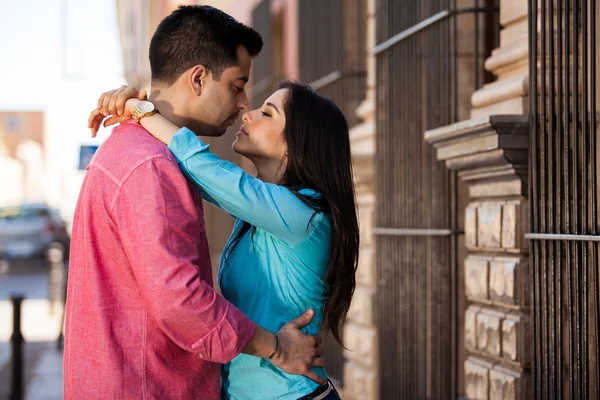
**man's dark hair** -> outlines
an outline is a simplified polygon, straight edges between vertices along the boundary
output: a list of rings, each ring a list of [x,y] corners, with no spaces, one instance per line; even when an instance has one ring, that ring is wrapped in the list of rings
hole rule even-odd
[[[239,45],[243,45],[252,57],[256,56],[262,48],[263,44],[262,37],[253,29],[239,22],[229,15],[211,6],[190,5],[181,6],[161,22],[153,36],[150,44],[149,55],[153,83],[159,83],[171,85],[186,71],[196,65],[204,65],[213,76],[214,80],[219,80],[222,72],[226,69],[238,64],[237,50]]]

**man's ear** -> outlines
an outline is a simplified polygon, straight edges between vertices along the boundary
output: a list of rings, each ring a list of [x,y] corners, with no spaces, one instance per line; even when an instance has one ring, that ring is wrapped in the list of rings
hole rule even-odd
[[[210,74],[204,65],[196,65],[190,69],[188,79],[188,83],[194,94],[198,96],[203,92],[201,91],[205,88],[207,80],[210,76]]]

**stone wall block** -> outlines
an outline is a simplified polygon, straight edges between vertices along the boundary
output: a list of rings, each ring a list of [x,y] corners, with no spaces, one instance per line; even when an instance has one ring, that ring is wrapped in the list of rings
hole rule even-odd
[[[375,368],[377,365],[377,354],[378,348],[377,343],[377,334],[375,328],[362,326],[358,324],[348,321],[344,327],[344,341],[347,348],[344,352],[346,358],[351,360],[366,367]]]
[[[374,206],[363,204],[358,206],[358,214],[360,234],[361,246],[372,246],[374,243],[373,225],[374,217]]]
[[[355,400],[369,399],[370,400],[378,400],[379,386],[377,376],[373,370],[369,368],[366,368],[352,361],[347,361],[344,366],[344,394],[348,399]]]
[[[490,400],[528,400],[532,398],[529,391],[528,382],[530,374],[526,371],[516,371],[497,365],[489,371],[490,393]]]
[[[500,260],[495,260],[490,263],[490,299],[494,301],[512,305],[516,304],[517,297],[516,294],[516,289],[518,284],[517,277],[518,260],[510,261]]]
[[[357,287],[354,294],[348,313],[348,319],[366,326],[374,326],[374,296],[375,292],[374,289],[361,287]]]
[[[517,236],[517,224],[525,222],[517,221],[518,210],[518,205],[513,203],[514,204],[507,204],[503,206],[502,215],[502,247],[506,249],[513,249],[518,247],[519,238]]]
[[[465,260],[465,293],[468,298],[475,300],[488,300],[489,298],[488,286],[489,282],[489,262],[492,258],[469,255]]]
[[[517,280],[519,276],[518,272],[518,264],[515,262],[503,262],[504,284],[504,291],[501,302],[508,304],[517,304],[517,300],[520,300],[517,295],[516,289],[520,283]]]
[[[469,205],[465,211],[465,239],[466,247],[474,250],[477,246],[477,205]]]
[[[478,246],[485,248],[492,248],[496,249],[501,247],[502,211],[502,205],[498,203],[485,203],[479,207],[477,211]]]
[[[360,248],[360,252],[357,270],[356,275],[356,282],[358,285],[362,285],[370,287],[375,288],[376,284],[376,273],[375,246],[364,246],[361,244]]]
[[[497,302],[501,302],[504,296],[505,290],[505,278],[504,273],[505,269],[505,265],[503,262],[493,261],[490,264],[490,275],[489,292],[489,296],[491,300]]]
[[[476,334],[477,330],[477,314],[482,310],[479,306],[471,305],[465,312],[465,330],[464,334],[465,338],[465,346],[468,350],[475,351],[477,350],[477,338]]]
[[[500,370],[495,367],[489,372],[490,382],[490,400],[516,399],[516,391],[518,375],[510,371],[504,371]]]
[[[477,329],[476,333],[477,339],[477,349],[496,356],[501,356],[502,352],[502,322],[505,316],[505,313],[490,309],[482,309],[477,315]]]
[[[489,400],[489,373],[493,366],[490,362],[473,357],[469,357],[465,362],[464,366],[465,378],[465,390],[467,399],[472,400]]]
[[[503,26],[508,26],[518,21],[526,20],[528,13],[527,2],[511,0],[500,0],[500,24]]]
[[[502,247],[511,250],[524,250],[526,243],[524,239],[524,235],[527,229],[528,218],[527,211],[528,207],[525,200],[520,201],[511,201],[503,206],[502,229]]]
[[[518,362],[524,365],[530,364],[529,353],[526,345],[527,339],[526,334],[529,329],[529,320],[528,316],[517,312],[512,312],[507,314],[505,319],[502,324],[502,356],[508,360]]]

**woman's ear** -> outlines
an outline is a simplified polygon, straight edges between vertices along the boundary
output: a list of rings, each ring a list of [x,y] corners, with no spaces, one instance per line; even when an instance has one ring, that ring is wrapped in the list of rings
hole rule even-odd
[[[196,65],[190,69],[189,77],[188,79],[188,83],[194,94],[198,96],[200,95],[208,77],[209,73],[204,65]]]

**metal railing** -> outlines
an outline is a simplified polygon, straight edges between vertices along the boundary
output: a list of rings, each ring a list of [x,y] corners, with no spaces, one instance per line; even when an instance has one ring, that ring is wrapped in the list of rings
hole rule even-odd
[[[600,360],[599,337],[598,271],[599,233],[597,206],[598,191],[596,73],[598,62],[596,55],[596,0],[529,0],[530,71],[530,108],[531,128],[530,181],[531,233],[526,236],[531,242],[531,253],[533,304],[534,397],[540,399],[569,398],[599,398],[600,376],[597,364]]]
[[[298,3],[299,21],[299,78],[301,82],[309,83],[314,90],[335,102],[344,114],[350,128],[357,123],[356,109],[365,96],[366,84],[366,45],[365,41],[366,25],[366,0],[303,0]],[[325,347],[326,371],[338,384],[343,384],[344,362],[343,349],[330,334]]]
[[[436,159],[435,150],[422,139],[425,131],[458,122],[460,109],[470,108],[470,94],[484,83],[483,60],[495,45],[484,48],[488,35],[497,38],[498,23],[479,23],[479,15],[497,12],[497,3],[488,2],[482,8],[476,0],[468,10],[457,11],[455,0],[409,0],[403,1],[377,0],[376,5],[377,46],[369,52],[376,56],[377,74],[376,196],[377,274],[377,324],[380,353],[380,399],[437,399],[456,398],[462,365],[459,355],[459,315],[462,311],[458,309],[459,285],[458,239],[462,232],[458,212],[459,190],[457,176]],[[457,19],[471,17],[474,21],[473,41],[458,40]],[[458,68],[459,53],[471,68]],[[474,82],[474,87],[460,88],[459,82]],[[458,79],[465,73],[470,79]]]

